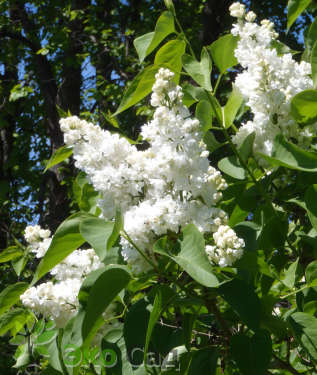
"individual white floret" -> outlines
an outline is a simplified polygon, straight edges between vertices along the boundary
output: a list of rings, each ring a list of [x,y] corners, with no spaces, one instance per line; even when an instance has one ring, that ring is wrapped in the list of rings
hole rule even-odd
[[[234,2],[229,8],[230,14],[232,17],[238,18],[242,18],[245,14],[245,5],[238,2]]]

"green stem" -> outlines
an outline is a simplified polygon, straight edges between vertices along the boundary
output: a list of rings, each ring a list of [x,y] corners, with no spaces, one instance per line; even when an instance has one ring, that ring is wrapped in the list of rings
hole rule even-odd
[[[146,261],[158,272],[157,266],[155,264],[144,252],[140,249],[130,237],[126,231],[124,230],[122,231],[124,232],[120,234],[133,246]]]
[[[194,52],[189,41],[188,40],[184,31],[176,15],[175,14],[175,19],[176,23],[180,30],[180,31],[183,35],[184,39],[188,46],[191,54],[193,57],[194,58],[196,59],[195,53]]]
[[[215,96],[217,89],[220,83],[221,79],[223,75],[224,74],[220,73],[217,79],[214,89],[212,93],[213,96]]]
[[[309,288],[312,286],[310,285],[305,285],[305,286],[295,291],[283,296],[281,296],[281,299],[285,299],[288,298],[288,297],[298,293],[305,289]]]
[[[227,324],[227,323],[223,318],[221,315],[220,311],[218,309],[215,298],[214,300],[206,300],[206,306],[209,312],[213,313],[223,330],[225,334],[226,339],[229,341],[229,340],[232,335],[230,329]]]
[[[64,329],[60,329],[57,340],[58,355],[59,359],[62,369],[63,375],[67,375],[68,373],[68,372],[63,359],[62,346],[61,347],[62,342],[62,338],[64,333]]]
[[[294,375],[299,375],[301,374],[288,363],[284,361],[278,357],[273,353],[273,356],[277,362],[278,362],[280,366],[288,371]]]

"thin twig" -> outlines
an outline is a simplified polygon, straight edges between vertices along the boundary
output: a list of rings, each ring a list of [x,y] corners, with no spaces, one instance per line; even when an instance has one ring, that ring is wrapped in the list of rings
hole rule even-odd
[[[283,368],[287,370],[291,373],[295,375],[299,375],[301,374],[288,363],[284,361],[278,357],[273,353],[273,356],[280,365]]]

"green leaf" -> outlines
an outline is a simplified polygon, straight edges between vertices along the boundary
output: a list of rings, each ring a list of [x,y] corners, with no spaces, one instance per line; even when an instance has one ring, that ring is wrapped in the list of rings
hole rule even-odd
[[[114,351],[115,355],[114,359],[116,360],[111,367],[108,364],[106,375],[135,375],[138,373],[132,370],[132,365],[128,359],[129,358],[126,347],[124,338],[123,337],[123,331],[121,327],[120,328],[109,331],[104,337],[102,341],[102,349],[104,353],[104,350],[108,351],[109,349]]]
[[[198,101],[203,101],[201,100],[209,101],[209,97],[210,97],[206,91],[202,87],[194,86],[193,85],[189,83],[185,83],[183,86],[183,92],[184,94],[183,101],[188,107],[194,103]],[[219,105],[220,109],[222,108]]]
[[[33,90],[31,87],[25,86],[21,86],[21,84],[17,84],[12,88],[10,92],[9,101],[12,102],[16,101],[21,98],[27,97],[29,94],[33,92]]]
[[[317,84],[317,40],[313,46],[311,54],[311,61],[312,77],[314,85],[314,88],[316,88]]]
[[[174,291],[168,287],[163,285],[162,287],[158,288],[155,298],[152,311],[151,312],[147,330],[145,343],[144,350],[144,361],[146,364],[147,358],[147,354],[153,330],[159,318],[164,310],[168,305],[176,296]]]
[[[19,346],[16,352],[14,357],[16,361],[16,363],[12,367],[14,368],[18,368],[22,367],[26,365],[30,362],[30,355],[29,346],[27,342],[26,344]]]
[[[253,145],[255,137],[255,132],[251,133],[246,137],[241,145],[238,150],[238,152],[241,157],[244,161],[245,162],[247,162],[248,158],[252,155],[253,149]]]
[[[34,315],[27,310],[20,308],[16,308],[18,309],[10,310],[4,314],[0,317],[0,336],[5,334],[6,332],[10,331],[12,336],[14,336],[22,329],[25,324],[30,324],[33,320],[34,322]]]
[[[311,25],[310,26],[308,30],[307,37],[306,35],[305,41],[306,47],[309,52],[309,54],[317,40],[317,18],[315,18],[315,19]]]
[[[155,56],[154,65],[167,68],[176,73],[174,79],[177,84],[179,81],[180,73],[182,69],[182,57],[185,52],[186,44],[183,40],[171,40],[161,47],[158,51]]]
[[[32,285],[75,250],[85,242],[85,240],[81,234],[79,228],[80,222],[86,218],[90,215],[83,213],[79,212],[72,215],[59,225],[55,233],[49,248],[38,266],[31,284]]]
[[[23,282],[19,282],[14,284],[13,284],[6,287],[0,294],[0,315],[1,315],[5,312],[18,301],[21,294],[23,294],[28,287],[28,283]]]
[[[195,113],[195,117],[199,120],[203,133],[206,133],[212,126],[213,110],[209,101],[203,100],[197,104]]]
[[[116,242],[120,235],[120,234],[124,227],[123,217],[119,209],[117,209],[116,212],[115,220],[113,230],[107,242],[107,250],[109,251],[113,246]]]
[[[305,271],[305,275],[306,281],[308,284],[312,284],[317,278],[317,260],[312,262],[307,266],[307,267]]]
[[[209,152],[213,152],[217,149],[223,145],[223,143],[218,142],[215,137],[211,131],[208,131],[204,134],[203,139],[203,140],[207,147],[207,149]]]
[[[260,322],[261,308],[260,301],[254,290],[250,285],[239,279],[234,279],[219,286],[219,292],[223,297],[231,306],[237,313],[240,317],[243,322],[251,329],[255,331],[259,329]]]
[[[183,239],[180,244],[181,248],[177,254],[168,251],[167,246],[167,239],[165,236],[154,243],[154,251],[167,256],[174,260],[178,264],[195,280],[202,285],[215,288],[219,285],[218,279],[216,277],[213,273],[212,267],[205,252],[205,245],[203,236],[193,224],[188,224],[183,230]]]
[[[289,29],[301,13],[308,7],[311,2],[311,0],[289,0],[287,5],[288,9],[287,14],[287,29]]]
[[[265,216],[263,221],[262,230],[260,234],[258,239],[259,247],[268,252],[276,248],[283,248],[287,237],[288,229],[288,220],[284,213],[279,211],[275,211],[275,213],[271,212],[270,211],[270,215]]]
[[[28,261],[28,259],[27,255],[25,255],[17,259],[12,260],[11,262],[12,266],[15,271],[18,277],[19,276],[20,276]]]
[[[229,222],[229,226],[232,227],[239,223],[244,221],[244,220],[248,215],[249,213],[250,212],[243,209],[238,205],[240,204],[236,204],[230,216]]]
[[[310,301],[306,303],[305,304],[303,308],[303,312],[304,312],[308,314],[315,316],[317,312],[317,301]]]
[[[238,236],[239,237],[243,238],[243,239],[245,243],[245,250],[250,251],[257,251],[259,247],[257,241],[259,232],[261,227],[255,223],[253,222],[248,221],[240,223],[234,227],[234,229]]]
[[[288,320],[293,331],[296,339],[307,351],[310,356],[317,362],[317,319],[309,314],[301,312],[296,312],[291,315]]]
[[[222,75],[230,68],[237,65],[238,61],[234,55],[234,51],[237,46],[238,38],[230,34],[222,36],[208,47],[212,56],[214,62]]]
[[[225,127],[228,128],[232,125],[237,114],[243,102],[243,98],[241,93],[234,85],[231,92],[231,93],[226,104],[224,108]]]
[[[107,254],[107,244],[113,232],[114,228],[114,222],[108,222],[102,219],[95,217],[87,218],[81,221],[80,226],[80,233],[84,238],[93,248],[99,257],[102,262]]]
[[[206,374],[211,375],[215,375],[217,367],[218,352],[215,347],[207,347],[193,352],[188,373],[188,375]]]
[[[316,184],[309,186],[304,195],[305,208],[307,211],[309,219],[314,229],[317,230],[317,184]]]
[[[238,366],[240,371],[241,371],[242,375],[264,375],[267,373],[267,369],[269,365],[272,354],[272,344],[270,336],[266,331],[261,331],[250,337],[242,334],[238,334],[231,337],[230,342],[230,347],[231,353]]]
[[[137,75],[130,85],[127,90],[124,94],[120,104],[116,112],[111,116],[115,116],[129,108],[140,101],[152,91],[152,87],[155,81],[155,75],[160,68],[157,66],[149,66]]]
[[[302,125],[306,125],[313,124],[317,119],[317,90],[310,89],[301,92],[297,94],[292,98],[291,103],[291,113],[294,118],[298,123]]]
[[[121,290],[127,285],[131,278],[125,267],[121,266],[108,266],[106,270],[96,279],[90,290],[86,308],[85,307],[86,313],[83,321],[82,334],[84,341],[96,328],[96,326],[101,315]]]
[[[82,172],[78,174],[78,175],[74,181],[72,186],[75,199],[81,211],[84,211],[93,214],[97,214],[100,209],[96,206],[99,198],[99,193],[94,190],[93,186],[89,183],[87,178],[85,174]]]
[[[270,164],[274,166],[283,166],[292,169],[310,172],[317,172],[317,153],[306,151],[296,145],[285,140],[282,135],[278,135],[275,139],[273,149],[272,157],[259,153],[258,154],[266,160]]]
[[[3,263],[12,260],[14,260],[22,256],[23,255],[23,251],[17,246],[11,246],[1,251],[0,256],[0,263]]]
[[[44,173],[50,168],[60,163],[65,160],[72,155],[73,151],[72,149],[67,147],[68,146],[63,146],[56,150],[56,151],[49,160],[44,170]]]
[[[208,98],[212,108],[214,117],[218,120],[218,123],[222,125],[223,121],[223,116],[222,109],[218,101],[215,97],[208,94]]]
[[[174,18],[173,14],[169,11],[165,11],[159,18],[156,25],[154,32],[149,33],[137,38],[133,42],[138,54],[140,62],[142,62],[146,56],[150,54],[162,41],[167,36],[175,31],[174,24]]]
[[[103,273],[106,269],[105,267],[102,267],[98,269],[89,273],[84,280],[82,284],[78,295],[78,299],[80,303],[83,307],[86,307],[89,296],[90,291],[92,287],[96,281]]]
[[[221,171],[234,178],[239,180],[243,180],[246,178],[246,174],[244,169],[240,164],[236,157],[232,155],[233,156],[226,157],[222,159],[218,162],[218,167]]]
[[[143,298],[139,300],[131,306],[125,316],[124,323],[124,337],[128,354],[131,358],[134,365],[141,365],[143,361],[143,351],[137,351],[133,352],[134,348],[143,348],[145,344],[146,336],[150,315],[149,311],[151,307],[148,301]]]
[[[184,68],[187,73],[202,87],[208,91],[212,91],[211,83],[210,78],[212,67],[212,63],[209,55],[207,50],[204,46],[201,53],[201,60],[199,63],[193,56],[186,54],[184,54],[182,59]]]
[[[285,286],[286,285],[289,289],[293,289],[295,284],[296,278],[296,274],[299,258],[297,258],[295,262],[293,262],[285,272],[284,276],[281,280]]]
[[[174,15],[176,14],[174,5],[172,0],[164,0],[164,3],[167,9],[173,13]]]

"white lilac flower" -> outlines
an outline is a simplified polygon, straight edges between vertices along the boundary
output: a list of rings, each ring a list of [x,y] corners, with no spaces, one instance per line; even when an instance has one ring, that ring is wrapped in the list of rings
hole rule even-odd
[[[85,171],[90,181],[102,197],[99,203],[103,217],[109,220],[113,219],[116,206],[119,206],[124,217],[124,229],[135,244],[155,262],[152,247],[155,240],[169,231],[178,232],[188,223],[194,223],[202,233],[213,233],[221,225],[227,222],[226,214],[215,206],[222,195],[221,191],[226,188],[226,184],[219,171],[209,165],[209,154],[203,141],[199,121],[191,116],[186,106],[182,102],[182,89],[174,83],[174,73],[167,69],[161,68],[156,75],[150,102],[155,109],[153,119],[142,127],[140,136],[150,144],[146,151],[139,151],[124,139],[85,121],[72,117],[61,120],[61,128],[64,133],[65,143],[72,147],[76,166]],[[126,239],[121,239],[122,256],[136,274],[144,272],[151,267]]]
[[[248,13],[245,18],[246,22],[242,20],[240,16],[231,14],[239,18],[237,23],[233,25],[232,34],[240,37],[234,54],[244,70],[236,76],[235,85],[243,95],[253,115],[253,119],[243,124],[233,138],[233,142],[239,146],[250,133],[255,132],[254,151],[263,153],[271,156],[273,145],[273,141],[277,134],[282,134],[289,140],[296,138],[300,146],[307,146],[316,130],[316,123],[302,130],[293,119],[290,113],[290,101],[293,96],[302,91],[313,87],[312,81],[310,77],[311,69],[310,65],[304,61],[297,63],[289,53],[280,56],[272,46],[272,42],[277,38],[273,23],[268,20],[262,20],[261,25],[254,23],[255,15]],[[238,8],[237,2],[234,9]],[[260,162],[265,163],[261,158]]]
[[[76,314],[78,307],[78,293],[83,280],[89,273],[103,266],[98,257],[93,249],[82,250],[78,249],[73,252],[49,272],[55,278],[36,287],[29,288],[20,298],[23,304],[31,309],[37,314],[41,314],[52,319],[58,327],[64,327],[69,319]],[[25,237],[29,244],[30,251],[35,253],[38,259],[44,256],[51,242],[50,231],[42,229],[39,225],[26,227],[25,232]]]
[[[215,245],[206,245],[206,251],[208,256],[211,261],[223,267],[228,266],[232,266],[236,260],[240,258],[243,253],[243,249],[245,245],[244,240],[239,238],[233,230],[227,225],[220,225],[217,231],[213,235]]]
[[[230,14],[232,17],[241,18],[245,15],[245,5],[238,2],[234,2],[229,8]]]

